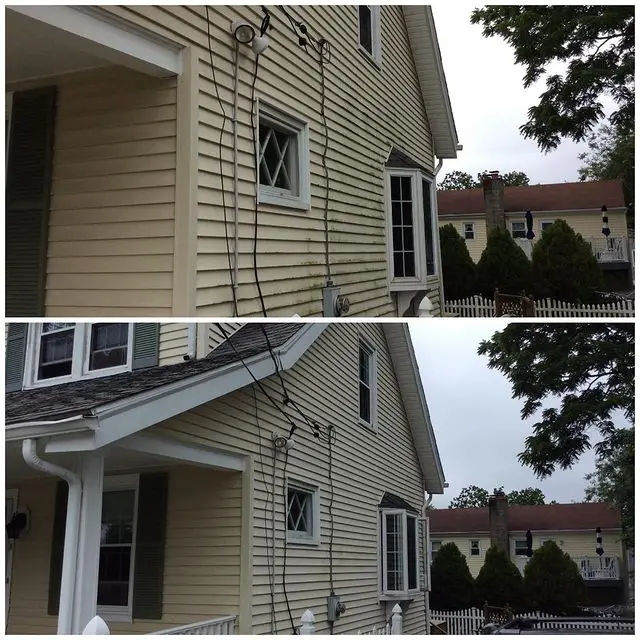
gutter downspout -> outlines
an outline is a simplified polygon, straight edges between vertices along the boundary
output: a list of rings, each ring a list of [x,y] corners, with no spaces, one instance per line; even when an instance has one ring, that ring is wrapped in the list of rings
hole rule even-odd
[[[440,274],[439,281],[440,303],[440,313],[441,317],[444,316],[444,304],[445,300],[444,296],[443,277],[442,268],[441,251],[439,237],[439,229],[437,203],[437,187],[435,183],[437,176],[443,165],[443,158],[440,158],[434,172],[434,186],[436,186],[435,202],[436,210],[436,219],[437,227],[434,231],[434,236],[437,232],[438,237],[437,248],[437,255]]]
[[[424,596],[425,616],[425,634],[430,635],[431,620],[429,596],[429,589],[430,585],[425,584]],[[427,521],[428,519],[426,514],[431,504],[433,498],[433,494],[429,493],[422,508],[422,520],[423,520],[426,533]],[[425,547],[425,562],[427,565],[425,575],[427,575],[431,568],[428,566],[429,556],[429,549]],[[425,536],[424,544],[427,545],[428,541]],[[441,166],[442,161],[441,159],[440,164]]]
[[[234,67],[234,97],[232,121],[233,129],[233,152],[234,174],[234,276],[232,286],[234,290],[234,299],[237,300],[238,288],[239,267],[238,263],[239,257],[239,209],[238,200],[239,194],[238,161],[238,141],[237,134],[238,128],[237,123],[238,101],[238,84],[239,62],[239,43],[236,39],[235,44]],[[252,110],[254,105],[251,105]]]
[[[38,471],[57,476],[66,481],[69,485],[62,571],[60,594],[57,635],[69,635],[73,633],[72,624],[75,582],[75,577],[77,566],[78,541],[80,520],[80,511],[82,495],[82,484],[79,476],[67,469],[43,460],[37,455],[37,440],[31,438],[23,440],[22,451],[23,459],[28,466]]]

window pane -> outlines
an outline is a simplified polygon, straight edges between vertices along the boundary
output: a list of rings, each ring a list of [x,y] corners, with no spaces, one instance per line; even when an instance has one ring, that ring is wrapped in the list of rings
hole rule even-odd
[[[402,200],[407,201],[412,201],[412,193],[411,184],[412,178],[407,176],[401,178]]]
[[[397,176],[390,176],[390,183],[391,197],[392,201],[401,200],[400,185],[400,178]]]
[[[371,424],[371,392],[369,387],[361,382],[359,386],[360,388],[360,418],[366,422]]]
[[[415,277],[416,273],[415,268],[415,257],[413,252],[405,252],[404,256],[405,258],[405,266],[404,271],[405,271],[404,275],[407,277]]]
[[[98,597],[97,604],[104,606],[128,606],[131,551],[131,546],[115,547],[101,547],[100,552],[98,587]]]
[[[408,589],[417,589],[417,565],[416,561],[417,553],[417,519],[413,517],[407,516],[407,543],[408,565]]]
[[[132,542],[133,538],[134,505],[135,497],[135,492],[132,490],[124,490],[120,491],[107,491],[103,494],[102,517],[101,544],[128,544]]]
[[[44,323],[41,334],[38,373],[38,379],[49,379],[71,374],[75,328],[75,324],[53,323]]]
[[[515,555],[520,556],[526,556],[527,554],[527,545],[526,540],[516,540],[515,543]]]
[[[311,493],[293,489],[288,489],[288,499],[287,528],[289,531],[302,533],[312,535],[313,531],[312,514],[312,501],[313,497]]]
[[[402,519],[400,514],[386,514],[386,564],[387,568],[386,583],[386,590],[391,591],[403,591],[403,581],[402,577],[403,567],[403,546],[401,526]]]
[[[412,178],[407,176],[399,177],[393,175],[390,179],[392,198],[391,204],[392,212],[392,228],[393,272],[394,278],[415,277],[416,273],[414,252],[415,242],[413,223]]]
[[[360,345],[359,350],[359,379],[367,385],[370,385],[370,359],[371,355],[367,349],[362,345]]]
[[[403,240],[403,246],[404,250],[408,250],[413,251],[414,248],[413,243],[413,229],[410,227],[404,227]]]
[[[402,224],[406,226],[413,226],[413,220],[412,201],[402,201]]]
[[[394,277],[404,277],[404,265],[403,254],[400,252],[394,252]]]
[[[89,370],[98,370],[118,366],[125,365],[127,361],[128,341],[128,333],[129,327],[128,323],[96,323],[92,325],[91,334],[91,344],[89,362]]]
[[[426,261],[427,275],[431,275],[435,274],[435,258],[434,235],[431,200],[431,184],[426,180],[422,180],[422,186],[424,215],[425,235]]]
[[[372,20],[371,11],[369,7],[365,5],[359,5],[359,21],[360,43],[369,53],[373,54],[372,41]]]
[[[298,172],[297,165],[298,161],[297,140],[297,135],[294,134],[268,122],[259,123],[260,153],[259,163],[260,167],[260,184],[267,186],[273,186],[293,193],[297,195],[298,191]]]

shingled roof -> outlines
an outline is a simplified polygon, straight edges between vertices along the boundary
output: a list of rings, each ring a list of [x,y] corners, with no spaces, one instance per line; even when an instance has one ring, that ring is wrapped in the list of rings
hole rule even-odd
[[[508,505],[508,531],[525,531],[529,529],[533,531],[577,530],[593,530],[597,527],[604,529],[620,529],[619,513],[608,503],[577,503],[575,504],[555,504],[528,506]],[[449,533],[489,533],[489,507],[465,508],[433,510],[429,512],[431,535]]]
[[[528,210],[535,212],[581,210],[600,210],[603,205],[611,209],[625,206],[622,184],[620,180],[601,181],[536,185],[517,187],[504,187],[504,212],[524,212]],[[457,215],[484,214],[485,210],[483,188],[451,191],[437,191],[438,215]]]
[[[230,337],[233,347],[226,341],[203,359],[189,361],[173,365],[159,366],[93,379],[88,379],[62,384],[7,393],[5,397],[5,424],[13,424],[31,421],[53,421],[80,415],[90,415],[93,410],[103,405],[237,362],[264,352],[268,349],[265,332],[273,349],[283,345],[305,325],[298,323],[251,323],[242,327]]]

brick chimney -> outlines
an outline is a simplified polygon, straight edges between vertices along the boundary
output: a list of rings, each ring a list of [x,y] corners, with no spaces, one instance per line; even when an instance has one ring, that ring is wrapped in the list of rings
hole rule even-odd
[[[496,227],[506,228],[505,214],[504,209],[504,184],[502,176],[496,171],[491,171],[490,173],[483,176],[482,181],[484,196],[487,232]]]
[[[509,556],[508,527],[508,498],[503,492],[499,491],[489,497],[489,514],[490,534],[491,544],[495,545]]]

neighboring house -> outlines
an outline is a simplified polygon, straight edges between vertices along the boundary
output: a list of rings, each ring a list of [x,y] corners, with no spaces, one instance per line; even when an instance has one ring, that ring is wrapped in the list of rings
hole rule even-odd
[[[502,176],[493,171],[483,188],[437,192],[439,225],[452,224],[464,239],[473,260],[478,263],[487,241],[487,229],[494,225],[504,226],[531,259],[533,245],[542,235],[544,229],[558,219],[563,219],[589,243],[612,288],[631,289],[632,243],[628,236],[626,216],[627,207],[624,198],[621,181],[584,182],[534,185],[517,187],[504,186]],[[528,210],[532,212],[534,239],[528,241],[525,214]],[[603,206],[607,207],[608,227],[610,231],[608,238],[603,234]]]
[[[441,293],[435,176],[444,159],[457,157],[458,142],[431,10],[428,6],[307,6],[262,8],[258,6],[12,6],[6,10],[6,120],[8,140],[6,247],[6,310],[9,317],[199,316],[220,317],[263,315],[261,297],[269,315],[336,315],[336,300],[349,315],[388,316],[417,315],[418,304],[426,295],[439,313]],[[266,44],[258,32],[269,15],[268,46],[257,59],[254,52]],[[299,28],[288,19],[305,25],[313,43],[299,47]],[[323,37],[323,65],[314,50]]]
[[[152,633],[198,622],[200,633],[290,633],[308,607],[314,612],[318,633],[329,633],[327,597],[333,592],[346,608],[333,625],[334,633],[351,633],[384,625],[395,603],[402,604],[404,632],[424,634],[428,603],[427,535],[424,516],[425,493],[443,493],[444,477],[407,324],[288,324],[206,325],[16,323],[8,325],[5,454],[9,530],[13,532],[7,552],[7,634],[79,633],[97,611],[115,634]]]
[[[554,504],[530,506],[508,505],[505,496],[493,496],[489,507],[433,510],[429,512],[431,531],[431,553],[435,553],[445,543],[454,542],[465,557],[472,575],[476,578],[484,562],[485,553],[493,541],[508,549],[510,558],[523,573],[528,559],[527,552],[526,531],[532,531],[534,552],[547,540],[552,540],[575,561],[586,584],[590,605],[606,605],[624,603],[628,597],[627,552],[621,540],[621,527],[619,515],[610,505],[603,503]],[[601,557],[596,553],[596,530],[601,527],[604,553]]]

